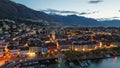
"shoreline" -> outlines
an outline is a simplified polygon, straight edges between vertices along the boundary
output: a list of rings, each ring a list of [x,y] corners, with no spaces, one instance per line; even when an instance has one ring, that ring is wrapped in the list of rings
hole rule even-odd
[[[62,53],[63,54],[65,55],[60,58],[62,58],[65,62],[64,63],[68,62],[68,65],[72,60],[72,62],[75,61],[79,64],[83,63],[81,62],[85,63],[83,61],[93,60],[106,59],[114,57],[120,56],[120,50],[119,49],[120,47],[114,47],[116,48],[106,49],[99,49],[92,51],[80,52],[74,51],[70,51]],[[31,63],[36,61],[40,61],[39,60],[31,59],[35,61],[29,61],[31,60],[26,61],[27,63],[31,62]],[[57,61],[54,62],[59,63],[59,59],[60,57],[56,57]],[[15,64],[12,66],[16,65],[20,65],[18,64]],[[20,63],[22,63],[21,61]]]
[[[77,65],[78,66],[79,65],[81,67],[87,67],[92,64],[90,63],[95,60],[95,61],[98,60],[107,59],[117,57],[119,57],[120,55],[115,55],[117,56],[104,57],[92,58],[81,59],[77,60],[79,59],[67,60],[66,60],[65,64],[66,64],[71,68],[72,68]]]
[[[79,52],[75,51],[71,51],[65,52],[65,59],[68,66],[72,67],[76,65],[79,65],[83,67],[86,66],[86,67],[90,65],[91,64],[87,61],[91,61],[103,59],[107,59],[111,58],[118,57],[120,56],[120,50],[119,49],[120,47],[111,47],[113,48],[108,48],[98,49],[91,51],[81,52],[83,51]]]

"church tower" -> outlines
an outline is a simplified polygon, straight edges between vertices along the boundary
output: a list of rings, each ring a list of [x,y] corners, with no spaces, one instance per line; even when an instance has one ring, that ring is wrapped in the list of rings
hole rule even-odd
[[[52,33],[52,40],[55,41],[55,30],[53,28]]]

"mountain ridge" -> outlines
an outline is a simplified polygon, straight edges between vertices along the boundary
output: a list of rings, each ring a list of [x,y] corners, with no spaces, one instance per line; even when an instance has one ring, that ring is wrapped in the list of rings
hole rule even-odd
[[[112,26],[112,24],[108,23],[110,22],[104,21],[98,21],[94,19],[90,18],[82,17],[84,16],[71,15],[67,15],[65,16],[53,14],[52,15],[50,14],[46,14],[46,13],[41,11],[37,11],[27,7],[24,5],[17,3],[14,2],[10,0],[0,0],[0,18],[3,19],[9,19],[14,20],[14,21],[23,23],[28,24],[37,24],[37,25],[41,23],[43,24],[47,24],[58,25],[63,24],[69,26],[78,26],[89,27],[93,27],[108,26]],[[117,22],[118,25],[114,25],[113,23],[113,26],[120,26],[119,22],[118,21],[120,21],[120,20],[116,21],[114,21],[115,24]],[[70,12],[72,13],[76,13],[78,12],[72,11]],[[61,11],[65,13],[69,11]]]
[[[50,22],[55,20],[53,19],[51,19],[53,18],[49,15],[43,12],[34,10],[23,5],[18,3],[16,3],[10,0],[0,0],[0,18],[3,19],[1,18],[15,19],[13,20],[22,19],[40,19],[45,20]]]
[[[101,26],[102,26],[104,25],[100,22],[94,19],[90,18],[82,17],[83,16],[71,15],[64,16],[60,15],[51,15],[52,17],[61,22],[62,22],[67,25],[78,26],[83,26],[84,27],[89,26],[87,27],[94,26],[98,26],[96,27]]]

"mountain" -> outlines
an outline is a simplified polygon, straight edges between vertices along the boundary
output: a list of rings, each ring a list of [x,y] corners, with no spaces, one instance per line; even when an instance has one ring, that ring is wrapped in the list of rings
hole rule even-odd
[[[71,15],[64,16],[60,15],[50,15],[57,20],[57,21],[62,22],[66,25],[75,26],[81,26],[86,27],[97,26],[95,27],[100,26],[101,26],[105,25],[100,22],[94,19],[90,18],[82,17],[83,16]]]
[[[64,11],[52,9],[47,9],[45,10],[40,10],[50,15],[55,19],[60,22],[62,22],[67,25],[74,26],[89,26],[87,27],[92,26],[98,26],[109,27],[113,27],[120,26],[120,20],[118,20],[116,19],[120,17],[105,18],[96,19],[88,18],[87,18],[79,15],[89,14],[91,13],[84,13],[86,12],[81,13],[74,11]],[[95,13],[94,11],[93,13]]]
[[[114,20],[114,22],[118,23],[116,25],[112,23],[113,21],[100,21],[100,22],[94,19],[90,18],[82,17],[83,16],[71,15],[65,15],[67,16],[53,14],[51,15],[52,14],[47,14],[42,11],[37,11],[27,7],[21,4],[13,2],[14,1],[8,0],[0,0],[0,19],[11,19],[17,22],[19,22],[27,24],[34,24],[39,25],[40,23],[43,27],[44,24],[59,25],[64,24],[64,25],[73,26],[81,26],[86,27],[97,26],[95,27],[100,26],[116,26],[120,25],[119,23],[120,22],[116,20],[115,22]],[[74,14],[78,13],[79,12],[71,11],[56,11],[56,12]],[[109,23],[107,22],[111,22],[111,24]]]
[[[107,20],[103,21],[99,21],[109,27],[120,27],[120,20]]]
[[[3,18],[12,19],[18,21],[16,20],[24,22],[25,21],[29,21],[29,19],[36,20],[42,20],[51,22],[55,20],[49,15],[43,12],[34,10],[27,7],[21,4],[16,3],[11,1],[12,0],[0,0],[0,18],[3,19]]]

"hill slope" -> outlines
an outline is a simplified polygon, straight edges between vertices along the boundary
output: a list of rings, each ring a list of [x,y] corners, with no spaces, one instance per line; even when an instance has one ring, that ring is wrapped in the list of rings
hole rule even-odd
[[[73,15],[64,16],[58,15],[52,15],[52,17],[56,19],[58,21],[62,22],[67,25],[78,26],[90,27],[93,26],[102,26],[104,25],[100,22],[94,19],[90,18],[86,18],[81,16]]]
[[[52,17],[47,14],[43,13],[45,12],[36,11],[25,6],[21,4],[16,3],[9,0],[0,0],[0,17],[1,19],[5,18],[17,20],[18,19],[24,20],[22,19],[26,20],[24,19],[30,19],[39,20],[37,19],[41,20],[45,20],[50,22],[53,21]]]
[[[120,27],[120,20],[107,20],[105,21],[101,21],[101,23],[105,24],[109,27]]]
[[[66,16],[58,15],[49,15],[43,12],[34,10],[27,7],[21,4],[16,3],[11,1],[12,0],[0,0],[0,19],[11,19],[17,21],[15,22],[20,22],[28,24],[36,24],[38,25],[40,23],[44,24],[42,23],[55,25],[53,24],[57,25],[64,24],[70,26],[81,26],[85,27],[84,26],[86,27],[97,26],[95,27],[100,26],[120,26],[119,21],[113,21],[118,23],[115,25],[115,23],[112,23],[113,22],[111,21],[104,21],[100,22],[94,19],[90,18],[82,17],[83,16],[70,15]],[[111,24],[109,23],[110,22],[111,22]]]

